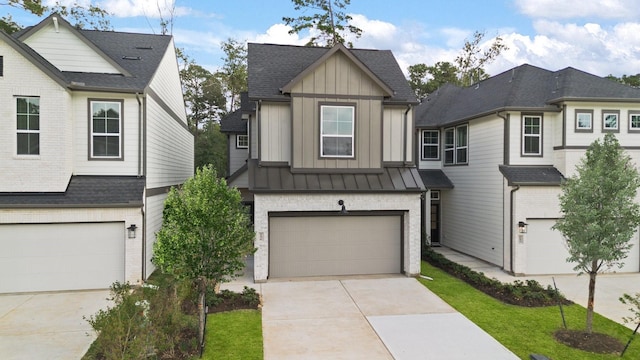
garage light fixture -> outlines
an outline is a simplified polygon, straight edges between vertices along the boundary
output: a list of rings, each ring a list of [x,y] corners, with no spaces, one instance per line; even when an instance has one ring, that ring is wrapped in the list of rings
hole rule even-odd
[[[340,213],[342,214],[346,214],[349,212],[346,209],[345,204],[344,206],[344,202],[342,199],[338,201],[338,205],[342,206],[341,207],[341,209]]]
[[[523,221],[519,221],[518,224],[518,232],[522,234],[527,233],[527,226],[528,224]]]
[[[136,236],[136,232],[137,226],[134,224],[132,224],[127,228],[128,232],[128,238],[130,239],[134,239]]]

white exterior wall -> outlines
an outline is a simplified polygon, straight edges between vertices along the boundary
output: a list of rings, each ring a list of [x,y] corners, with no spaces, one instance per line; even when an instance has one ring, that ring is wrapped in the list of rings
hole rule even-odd
[[[146,100],[147,106],[147,147],[146,151],[147,161],[146,183],[148,189],[179,184],[194,174],[194,139],[190,132],[174,119],[170,114],[166,113],[153,97],[147,96]]]
[[[411,194],[298,194],[255,194],[254,201],[254,228],[256,233],[255,244],[257,250],[254,256],[254,281],[259,282],[266,281],[268,273],[269,249],[269,221],[268,212],[275,211],[339,211],[338,200],[343,199],[349,211],[401,210],[405,212],[404,221],[404,266],[403,270],[408,276],[420,273],[420,193]]]
[[[113,66],[103,57],[64,26],[58,26],[58,30],[55,29],[53,21],[52,21],[23,41],[45,58],[61,71],[68,71],[98,73],[106,73],[117,74],[121,72]]]
[[[260,160],[264,161],[284,162],[291,163],[291,109],[289,104],[267,104],[263,103],[261,109],[259,129],[261,138],[260,145]]]
[[[4,59],[4,76],[0,77],[0,138],[0,192],[63,192],[67,187],[72,171],[73,152],[72,121],[68,115],[70,106],[70,94],[56,82],[23,57],[4,42],[0,42],[0,51]],[[40,98],[40,155],[17,155],[16,96],[36,96]]]
[[[148,87],[151,88],[180,119],[185,124],[187,124],[186,111],[183,96],[175,49],[173,40],[171,40],[163,57]]]
[[[228,186],[231,187],[244,188],[248,188],[249,186],[249,179],[248,175],[249,171],[245,170],[244,172],[232,181],[228,183]]]
[[[629,133],[629,110],[640,111],[640,103],[567,103],[566,114],[566,146],[588,146],[597,139],[602,139],[605,132],[602,131],[602,110],[619,110],[619,131],[614,133],[622,146],[637,146],[640,142],[640,133]],[[575,132],[575,109],[582,109],[593,110],[592,123],[593,132]]]
[[[125,240],[125,280],[133,284],[140,284],[142,277],[142,242],[143,236],[139,230],[135,239],[128,239],[126,228],[133,224],[141,226],[143,222],[143,216],[140,208],[72,208],[74,209],[63,208],[59,209],[0,209],[0,218],[3,224],[27,224],[50,223],[72,223],[95,222],[119,222],[124,221],[123,236]]]
[[[134,94],[97,93],[93,92],[73,92],[72,107],[74,150],[74,175],[113,175],[134,176],[138,174],[139,132],[139,106]],[[111,159],[90,159],[91,113],[89,99],[94,100],[118,101],[124,100],[121,111],[122,122],[121,135],[124,140],[122,150],[123,160]]]
[[[237,170],[246,164],[248,157],[248,148],[237,148],[237,134],[230,134],[228,144],[229,145],[228,149],[229,155],[228,159],[229,163],[229,168],[230,172],[227,176],[234,174]]]
[[[148,278],[156,268],[152,262],[151,262],[153,254],[153,245],[156,240],[156,234],[160,229],[162,225],[162,217],[164,206],[164,202],[167,198],[167,194],[156,195],[145,199],[146,212],[145,210],[146,217],[145,242],[145,276]]]
[[[441,244],[497,265],[502,266],[503,262],[504,240],[502,215],[503,207],[503,177],[499,170],[498,166],[503,163],[503,119],[496,117],[488,117],[483,119],[471,122],[468,129],[469,161],[468,165],[450,166],[443,166],[443,170],[456,187],[452,191],[441,191],[441,209],[442,219]]]

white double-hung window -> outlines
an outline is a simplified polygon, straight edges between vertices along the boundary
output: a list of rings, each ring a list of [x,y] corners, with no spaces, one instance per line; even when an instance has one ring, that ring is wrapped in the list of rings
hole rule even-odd
[[[354,132],[355,110],[355,106],[331,105],[322,105],[320,113],[321,117],[321,134],[320,149],[321,157],[340,157],[349,158],[354,157]]]

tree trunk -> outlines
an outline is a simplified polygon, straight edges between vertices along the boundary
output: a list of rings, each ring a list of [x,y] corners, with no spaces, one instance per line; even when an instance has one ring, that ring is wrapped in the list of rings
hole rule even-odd
[[[198,336],[201,353],[202,356],[202,351],[204,347],[204,335],[206,320],[205,298],[206,288],[206,280],[202,278],[198,280],[198,288],[199,292],[198,301],[199,330],[199,338]]]
[[[596,272],[597,266],[597,261],[592,261],[592,268],[589,274],[590,279],[589,280],[589,289],[587,307],[586,332],[592,333],[592,327],[594,308],[595,286],[596,282],[597,270]]]

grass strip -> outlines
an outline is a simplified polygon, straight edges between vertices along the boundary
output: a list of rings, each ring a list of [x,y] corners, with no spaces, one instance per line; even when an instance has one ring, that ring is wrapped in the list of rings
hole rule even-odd
[[[205,348],[202,359],[249,360],[263,360],[263,347],[261,313],[259,310],[236,310],[234,311],[224,312],[208,315],[207,320],[205,339]]]
[[[619,354],[595,354],[572,348],[557,342],[552,334],[562,327],[562,319],[557,306],[532,308],[505,304],[483,293],[464,282],[425,262],[422,262],[422,274],[430,277],[435,280],[418,279],[421,283],[488,333],[522,359],[529,359],[530,354],[541,354],[552,359],[575,360],[604,359],[620,359]],[[624,345],[633,331],[611,320],[595,314],[593,330],[619,339]],[[575,304],[564,307],[567,325],[570,329],[583,330],[585,325],[586,308]],[[640,339],[635,339],[625,353],[623,359],[640,359]]]

